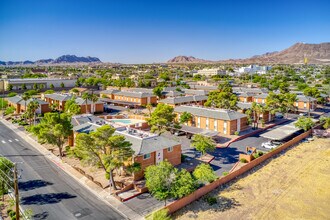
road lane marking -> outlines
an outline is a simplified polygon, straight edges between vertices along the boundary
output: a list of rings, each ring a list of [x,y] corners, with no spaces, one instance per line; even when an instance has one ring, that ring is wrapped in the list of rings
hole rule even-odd
[[[6,143],[3,139],[2,142],[3,143],[5,144]]]
[[[9,140],[7,141],[12,142],[12,140]]]
[[[15,139],[15,141],[20,141],[17,139]]]

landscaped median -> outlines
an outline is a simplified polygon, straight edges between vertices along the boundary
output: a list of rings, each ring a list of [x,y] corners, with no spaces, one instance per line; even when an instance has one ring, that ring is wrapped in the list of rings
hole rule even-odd
[[[169,213],[173,213],[178,210],[196,200],[200,198],[213,190],[218,187],[234,179],[243,174],[270,158],[276,155],[289,147],[294,145],[298,143],[302,140],[311,135],[312,131],[313,130],[309,130],[278,147],[270,152],[259,157],[253,160],[249,163],[247,163],[238,169],[236,169],[227,175],[223,176],[208,184],[198,189],[192,193],[180,199],[176,200],[168,204],[163,208],[168,210]]]

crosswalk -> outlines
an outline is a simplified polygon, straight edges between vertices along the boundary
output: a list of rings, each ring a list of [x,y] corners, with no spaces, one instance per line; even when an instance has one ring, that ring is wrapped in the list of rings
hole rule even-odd
[[[14,140],[9,139],[7,140],[1,140],[1,142],[2,144],[11,143],[15,141],[15,142],[19,142],[19,140],[18,139],[14,139]]]

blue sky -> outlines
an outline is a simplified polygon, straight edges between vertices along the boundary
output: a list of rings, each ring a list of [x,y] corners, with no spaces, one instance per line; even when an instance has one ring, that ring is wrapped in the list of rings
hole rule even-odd
[[[297,42],[316,43],[329,42],[330,30],[330,1],[279,0],[269,1],[248,0],[244,1],[178,0],[155,0],[151,1],[138,0],[134,1],[124,0],[25,0],[0,0],[0,60],[35,60],[45,58],[54,58],[66,54],[74,54],[80,56],[97,56],[103,61],[129,63],[148,63],[165,61],[177,55],[190,55],[200,58],[215,60],[234,58],[244,58],[263,53],[284,49]]]

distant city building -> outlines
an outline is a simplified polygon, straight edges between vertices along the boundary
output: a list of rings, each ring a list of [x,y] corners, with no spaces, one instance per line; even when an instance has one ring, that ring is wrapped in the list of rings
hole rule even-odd
[[[21,79],[15,78],[17,79],[6,79],[0,80],[0,91],[7,91],[10,84],[12,86],[12,90],[24,90],[24,86],[27,89],[33,89],[35,84],[40,88],[51,88],[51,84],[52,85],[56,88],[61,88],[62,82],[64,85],[64,87],[74,87],[77,80],[78,79],[60,78],[29,78]]]
[[[197,72],[193,73],[193,76],[197,75],[208,76],[206,77],[217,75],[225,75],[226,73],[226,71],[221,69],[215,68],[217,69],[206,69],[198,70]]]
[[[272,68],[271,66],[264,66],[254,65],[250,65],[246,67],[241,67],[237,69],[236,70],[235,72],[240,74],[247,73],[251,73],[264,74]]]

